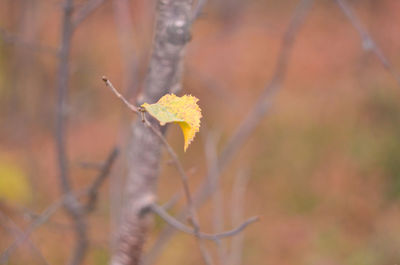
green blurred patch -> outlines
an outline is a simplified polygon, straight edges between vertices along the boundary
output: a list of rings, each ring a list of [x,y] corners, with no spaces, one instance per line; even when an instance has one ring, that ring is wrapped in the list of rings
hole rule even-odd
[[[330,228],[320,231],[316,236],[314,242],[317,253],[320,253],[322,255],[339,255],[339,256],[343,254],[343,251],[349,247],[340,230],[336,227],[330,227]]]
[[[278,121],[271,126],[260,131],[259,139],[270,139],[263,143],[261,153],[258,157],[254,166],[256,171],[263,175],[267,172],[272,173],[279,172],[280,177],[283,174],[287,176],[291,176],[297,178],[308,177],[319,166],[330,146],[335,145],[335,132],[329,127],[323,124],[313,123],[298,125],[294,125],[286,121]]]
[[[346,264],[353,265],[369,265],[382,264],[381,261],[380,255],[374,251],[368,248],[363,248],[351,253],[347,260]]]
[[[283,196],[280,202],[282,207],[290,214],[309,214],[318,206],[319,200],[318,196],[312,189],[313,176],[323,162],[332,150],[332,146],[336,147],[340,139],[332,126],[314,121],[294,124],[290,121],[282,120],[276,120],[263,129],[260,136],[268,140],[261,146],[262,150],[254,161],[255,176],[265,176],[266,171],[268,176],[279,177],[279,182],[284,183],[280,194]]]
[[[16,164],[4,160],[0,160],[0,200],[5,200],[13,202],[22,204],[28,202],[32,196],[30,184],[26,175],[22,168]]]
[[[298,186],[291,191],[287,193],[287,196],[284,202],[285,209],[289,210],[290,213],[297,214],[308,214],[312,212],[318,204],[318,196],[317,196],[309,189],[305,187],[302,187]]]
[[[387,189],[386,194],[389,199],[400,199],[400,107],[399,100],[389,89],[385,91],[377,90],[371,91],[366,100],[363,110],[364,119],[362,119],[360,126],[357,127],[353,133],[350,145],[354,157],[359,161],[361,168],[373,174],[378,170],[384,175]]]
[[[400,141],[399,137],[393,138],[395,137],[390,137],[382,148],[381,153],[379,158],[379,162],[381,165],[386,178],[387,184],[387,195],[389,199],[399,199],[400,197]]]
[[[369,265],[382,264],[383,258],[378,249],[371,248],[370,244],[366,241],[365,244],[352,244],[346,237],[342,230],[339,229],[339,227],[331,227],[324,230],[317,234],[314,241],[316,252],[318,255],[327,257],[338,262],[338,264],[355,265]]]

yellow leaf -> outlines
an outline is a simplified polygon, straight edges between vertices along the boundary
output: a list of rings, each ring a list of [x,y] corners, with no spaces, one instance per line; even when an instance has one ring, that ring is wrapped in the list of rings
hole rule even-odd
[[[196,133],[199,131],[201,115],[201,110],[197,103],[198,99],[195,97],[190,95],[186,95],[179,97],[173,94],[167,94],[161,98],[157,103],[153,104],[144,103],[142,106],[147,112],[159,121],[162,126],[168,123],[174,122],[179,124],[182,130],[184,137],[184,151],[185,151],[193,139]]]

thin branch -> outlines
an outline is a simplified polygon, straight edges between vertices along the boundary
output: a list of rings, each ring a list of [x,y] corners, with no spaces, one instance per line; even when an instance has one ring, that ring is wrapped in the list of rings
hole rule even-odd
[[[179,175],[180,175],[184,190],[185,195],[188,202],[188,206],[192,208],[192,199],[188,183],[188,177],[185,172],[182,165],[179,160],[177,155],[166,139],[161,132],[152,125],[148,120],[144,118],[142,120],[145,125],[161,140],[164,146],[171,157],[174,165],[178,171]],[[144,111],[139,111],[139,108],[133,105],[121,94],[119,92],[113,85],[107,77],[103,76],[102,79],[105,83],[120,100],[132,111],[137,114],[140,114]]]
[[[207,265],[212,265],[213,263],[211,257],[206,248],[202,243],[200,239],[202,239],[200,236],[200,227],[196,211],[194,206],[193,201],[188,182],[188,177],[184,170],[182,165],[179,160],[175,152],[161,132],[155,128],[152,124],[145,119],[143,119],[145,125],[151,129],[160,139],[164,145],[167,151],[171,157],[175,166],[179,173],[183,187],[188,206],[190,218],[191,223],[194,229],[194,234],[198,240],[198,245],[204,260]]]
[[[160,139],[173,161],[173,163],[178,171],[183,186],[184,192],[188,205],[191,222],[193,226],[195,233],[199,231],[200,229],[198,218],[195,210],[188,182],[188,177],[182,166],[181,162],[179,160],[177,155],[166,139],[161,132],[157,129],[147,120],[143,114],[143,111],[139,111],[139,109],[130,103],[125,97],[121,95],[118,91],[112,84],[107,77],[103,76],[102,79],[108,87],[110,87],[112,91],[129,109],[137,114],[141,113],[143,123]],[[209,254],[204,245],[202,245],[201,241],[198,241],[199,245],[201,251],[206,264],[211,265],[212,261]],[[197,236],[198,240],[202,237]]]
[[[132,111],[137,114],[139,114],[140,113],[137,107],[133,105],[119,93],[119,92],[113,85],[106,76],[103,76],[102,79],[105,83],[120,100]]]
[[[366,51],[370,51],[375,54],[375,55],[387,71],[395,78],[399,86],[400,84],[400,77],[399,72],[395,70],[393,66],[373,39],[369,33],[362,24],[360,20],[351,9],[346,0],[335,0],[345,15],[358,33],[361,39],[363,47]]]
[[[295,39],[308,13],[312,6],[313,0],[301,0],[293,13],[291,20],[282,39],[282,45],[277,61],[274,74],[269,82],[265,87],[263,92],[258,101],[248,115],[242,122],[228,141],[218,159],[218,174],[221,174],[233,157],[240,149],[248,137],[254,130],[257,124],[264,118],[271,106],[273,98],[281,87],[286,76],[287,70],[287,66]],[[150,251],[146,258],[145,264],[150,264],[155,257],[165,245],[174,232],[169,226],[161,232],[159,239]],[[210,176],[207,176],[205,181],[199,189],[194,199],[196,207],[202,204],[212,195],[215,190],[215,186],[210,180]],[[186,207],[181,212],[177,218],[180,219],[187,215],[188,208]]]
[[[182,223],[170,215],[161,207],[154,203],[149,206],[152,211],[158,215],[165,221],[170,225],[176,229],[183,232],[197,237],[201,239],[211,240],[217,243],[222,239],[228,238],[236,235],[242,231],[248,226],[253,223],[259,220],[259,216],[252,217],[247,220],[237,227],[231,230],[219,233],[211,234],[205,233],[198,231],[196,231]]]
[[[78,26],[96,10],[99,6],[105,2],[105,0],[88,0],[84,6],[78,10],[77,10],[73,20],[72,23],[74,28],[76,28]]]
[[[188,206],[192,208],[193,202],[192,204],[192,199],[188,183],[188,177],[185,172],[182,165],[179,160],[177,155],[166,139],[161,132],[152,125],[145,117],[142,121],[148,128],[152,130],[152,131],[162,142],[172,159],[173,163],[178,171],[183,185],[185,195],[188,202]],[[137,114],[142,113],[138,108],[133,105],[123,96],[119,92],[112,84],[107,77],[103,76],[102,79],[108,87],[110,87],[112,91],[129,109]]]
[[[181,178],[181,182],[182,182],[185,195],[187,200],[188,205],[189,209],[193,207],[192,195],[191,197],[190,189],[188,183],[188,177],[185,171],[184,170],[182,165],[179,160],[177,155],[166,139],[159,130],[158,130],[146,119],[142,120],[146,126],[151,129],[153,133],[157,135],[162,142],[172,159],[174,165],[178,171],[179,174]]]

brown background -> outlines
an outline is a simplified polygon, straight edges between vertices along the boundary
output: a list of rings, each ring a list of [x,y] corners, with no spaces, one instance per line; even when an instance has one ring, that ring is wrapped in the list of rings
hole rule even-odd
[[[315,2],[296,40],[284,85],[275,98],[271,109],[222,176],[221,181],[226,229],[231,227],[231,200],[232,186],[238,172],[245,170],[249,176],[244,209],[244,216],[261,215],[261,220],[244,232],[243,264],[389,265],[400,263],[400,139],[400,86],[373,54],[364,50],[357,32],[333,1],[320,0]],[[62,2],[55,0],[0,0],[0,179],[17,175],[23,183],[11,184],[0,180],[0,210],[22,227],[27,227],[31,213],[38,213],[60,196],[55,159],[53,134],[57,61],[54,54],[58,45]],[[177,127],[170,126],[168,138],[191,177],[190,182],[194,190],[201,183],[207,168],[204,145],[210,134],[216,136],[218,151],[248,112],[273,74],[282,36],[289,22],[297,1],[210,1],[193,29],[193,38],[188,47],[184,80],[184,93],[198,96],[203,113],[201,131],[184,155],[183,139]],[[129,122],[135,118],[104,86],[100,77],[106,74],[123,93],[133,100],[143,81],[152,37],[154,1],[130,1],[129,13],[132,23],[126,23],[110,1],[106,2],[77,29],[74,35],[70,77],[68,145],[71,169],[75,189],[91,182],[97,172],[82,168],[82,162],[101,162],[115,144],[123,144]],[[400,0],[355,0],[348,2],[393,65],[393,69],[400,69]],[[101,191],[99,206],[90,219],[91,248],[85,264],[108,264],[111,227],[110,218],[116,211],[115,199],[118,188],[111,188],[109,181]],[[53,218],[33,233],[32,240],[51,264],[64,264],[71,249],[73,232],[65,215],[61,209]],[[157,264],[203,264],[193,237],[178,233],[158,259]],[[166,154],[158,190],[159,202],[165,202],[181,189],[178,177]],[[42,264],[27,243],[11,255],[11,264]],[[213,202],[209,202],[199,210],[203,231],[213,231]],[[12,242],[13,236],[4,224],[0,229],[0,252]],[[147,246],[151,247],[165,223],[156,218],[155,227]],[[120,157],[114,168],[111,184],[123,173],[124,158]],[[171,212],[178,211],[183,199]],[[12,188],[15,196],[5,195]],[[215,252],[215,245],[210,242],[209,247]],[[136,74],[132,62],[138,64]],[[78,6],[85,1],[75,1]]]

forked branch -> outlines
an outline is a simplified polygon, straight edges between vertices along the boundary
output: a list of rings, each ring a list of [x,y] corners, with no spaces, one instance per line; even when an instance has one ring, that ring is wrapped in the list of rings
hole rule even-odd
[[[217,241],[223,238],[235,235],[241,231],[250,224],[258,220],[258,217],[253,217],[251,218],[241,225],[233,230],[217,234],[207,234],[200,231],[198,220],[189,187],[188,181],[188,177],[177,155],[161,132],[156,128],[142,115],[142,121],[160,140],[171,157],[174,165],[177,169],[181,179],[187,201],[193,229],[188,227],[170,215],[161,207],[153,203],[148,206],[151,210],[157,214],[172,226],[181,231],[195,236],[199,239],[207,239]],[[102,79],[115,95],[134,113],[139,114],[145,112],[140,107],[136,107],[130,103],[122,95],[112,84],[107,77],[103,76]],[[211,261],[208,254],[199,240],[200,248],[203,252],[202,254],[207,264],[212,262]]]
[[[198,232],[187,226],[172,216],[167,213],[163,208],[154,203],[149,206],[151,210],[159,216],[170,225],[176,229],[180,231],[197,237],[201,239],[211,240],[217,243],[219,240],[234,236],[238,234],[251,224],[259,220],[258,216],[251,217],[240,225],[235,228],[231,230],[219,233],[213,234],[206,233],[198,231]]]

